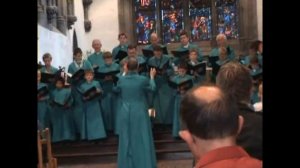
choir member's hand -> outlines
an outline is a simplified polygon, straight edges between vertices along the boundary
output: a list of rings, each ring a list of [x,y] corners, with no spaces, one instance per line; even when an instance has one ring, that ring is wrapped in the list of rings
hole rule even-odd
[[[98,87],[96,90],[97,93],[101,93],[101,91]]]
[[[151,79],[155,79],[154,78],[156,74],[156,69],[155,68],[151,68],[150,71],[150,75]]]

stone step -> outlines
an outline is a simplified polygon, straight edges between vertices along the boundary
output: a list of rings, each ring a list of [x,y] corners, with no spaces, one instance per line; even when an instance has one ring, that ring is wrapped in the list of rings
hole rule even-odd
[[[117,144],[101,146],[97,144],[93,144],[95,145],[84,146],[78,147],[66,146],[58,148],[53,148],[53,152],[56,157],[72,157],[77,156],[96,155],[116,155],[118,150],[118,146]],[[177,141],[175,144],[175,142],[169,143],[165,142],[161,142],[155,143],[155,149],[157,153],[172,152],[176,152],[176,151],[180,152],[184,151],[188,151],[188,147],[185,142],[181,141]]]
[[[95,164],[102,164],[113,163],[117,163],[117,155],[105,155],[107,156],[99,155],[87,155],[85,156],[81,156],[75,157],[77,156],[69,157],[59,157],[57,158],[59,167],[60,166],[68,165],[77,165],[82,164],[80,165]],[[170,153],[157,153],[156,156],[158,162],[159,162],[170,160],[174,160],[172,161],[179,160],[192,160],[193,158],[192,154],[189,152],[180,152],[172,153],[168,152]]]
[[[118,137],[110,134],[108,138],[97,141],[84,141],[74,142],[60,143],[56,143],[52,145],[52,150],[53,154],[58,160],[59,166],[90,164],[113,164],[117,163],[118,147]],[[192,160],[192,155],[186,143],[180,138],[174,139],[171,133],[171,126],[163,126],[155,125],[153,129],[153,136],[157,158],[158,161],[169,160]]]

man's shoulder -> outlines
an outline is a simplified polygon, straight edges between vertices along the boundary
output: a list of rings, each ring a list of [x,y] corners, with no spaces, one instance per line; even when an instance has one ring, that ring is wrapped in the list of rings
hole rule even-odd
[[[262,168],[262,161],[258,160],[254,158],[248,157],[244,156],[246,157],[236,158],[229,159],[217,161],[208,165],[204,167],[207,168],[214,168],[227,167],[235,167],[252,168]]]

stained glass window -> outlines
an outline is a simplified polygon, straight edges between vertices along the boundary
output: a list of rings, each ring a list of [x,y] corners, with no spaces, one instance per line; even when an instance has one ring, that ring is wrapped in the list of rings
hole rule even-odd
[[[227,37],[228,39],[233,38],[238,38],[239,36],[238,16],[238,0],[216,0],[217,14],[218,15],[217,19],[218,33],[224,33]]]
[[[239,17],[238,19],[239,10],[238,12],[239,0],[133,0],[134,6],[135,32],[136,32],[135,36],[138,44],[150,44],[150,37],[151,33],[155,32],[159,33],[160,39],[162,39],[161,43],[167,43],[180,42],[180,38],[179,35],[182,30],[189,29],[190,37],[190,41],[197,41],[210,40],[219,33],[224,33],[228,39],[235,39],[239,37]],[[212,13],[212,11],[216,11],[216,13]]]
[[[156,19],[157,17],[155,11],[156,5],[155,0],[136,0],[135,3],[135,8],[136,22],[136,26],[137,40],[138,44],[148,44],[150,39],[150,35],[152,32],[156,32]]]
[[[211,8],[190,8],[189,11],[191,23],[191,40],[193,41],[206,40],[210,40],[211,38],[212,29],[211,26]]]
[[[162,35],[163,43],[178,42],[180,41],[180,39],[179,35],[181,30],[183,30],[184,26],[183,19],[183,8],[182,10],[183,4],[183,0],[163,0],[161,1],[161,5],[162,27]]]

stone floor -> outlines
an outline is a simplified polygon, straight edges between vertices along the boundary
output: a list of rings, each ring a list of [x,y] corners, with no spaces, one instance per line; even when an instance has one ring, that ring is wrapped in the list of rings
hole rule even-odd
[[[158,161],[158,167],[156,168],[192,168],[192,160],[161,160],[163,161]],[[84,164],[86,165],[81,164],[83,165],[78,165],[62,166],[58,166],[58,168],[117,168],[116,164]]]

